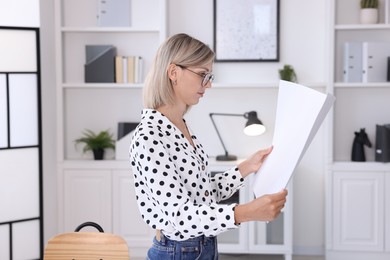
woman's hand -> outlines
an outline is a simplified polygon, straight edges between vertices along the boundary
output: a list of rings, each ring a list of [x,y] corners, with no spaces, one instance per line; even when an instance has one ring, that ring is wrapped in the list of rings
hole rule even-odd
[[[238,224],[249,221],[271,221],[277,218],[284,206],[286,201],[287,192],[286,188],[278,193],[267,195],[262,196],[253,200],[248,203],[236,206],[234,211],[235,219],[235,223]]]
[[[248,175],[254,172],[257,172],[264,161],[271,152],[273,148],[272,146],[268,148],[263,150],[258,151],[242,162],[238,165],[238,168],[243,178],[244,178]]]

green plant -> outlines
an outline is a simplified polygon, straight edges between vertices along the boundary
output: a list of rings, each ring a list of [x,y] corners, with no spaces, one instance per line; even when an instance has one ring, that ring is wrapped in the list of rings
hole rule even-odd
[[[84,144],[83,151],[84,153],[91,150],[105,149],[108,148],[115,149],[115,141],[113,138],[113,134],[110,133],[109,130],[102,131],[97,134],[92,131],[88,129],[85,129],[82,137],[75,140],[75,145],[81,144],[82,143]]]
[[[360,3],[360,5],[362,9],[369,8],[378,8],[379,4],[379,0],[361,0]]]
[[[294,69],[291,65],[284,65],[284,67],[283,68],[279,70],[279,73],[280,79],[292,82],[297,82],[297,76]]]

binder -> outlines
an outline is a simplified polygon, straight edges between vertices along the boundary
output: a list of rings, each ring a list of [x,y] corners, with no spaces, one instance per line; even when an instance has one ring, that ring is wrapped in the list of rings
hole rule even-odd
[[[344,50],[343,73],[343,78],[344,82],[362,82],[362,42],[345,42],[344,45]]]
[[[86,45],[86,53],[85,76],[85,82],[93,82],[97,83],[104,82],[115,83],[115,64],[116,48],[112,45]]]
[[[118,136],[117,140],[121,140],[120,139],[125,136],[132,131],[138,126],[139,122],[118,122],[118,131],[117,136]]]
[[[131,7],[130,0],[98,0],[98,13],[97,17],[98,21],[98,26],[107,27],[131,27],[131,16],[130,18],[131,11]]]
[[[390,124],[387,124],[383,125],[376,125],[376,140],[375,157],[375,161],[380,162],[390,162]]]
[[[363,73],[363,82],[367,83],[370,82],[387,82],[387,57],[390,56],[390,42],[363,42],[362,51]]]

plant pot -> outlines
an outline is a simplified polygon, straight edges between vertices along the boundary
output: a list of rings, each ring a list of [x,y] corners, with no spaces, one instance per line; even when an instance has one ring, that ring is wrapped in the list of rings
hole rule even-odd
[[[103,160],[104,156],[104,154],[105,150],[100,148],[98,149],[93,149],[94,159],[97,160]]]
[[[378,23],[378,9],[376,8],[362,8],[360,14],[360,22],[363,24],[374,24]]]

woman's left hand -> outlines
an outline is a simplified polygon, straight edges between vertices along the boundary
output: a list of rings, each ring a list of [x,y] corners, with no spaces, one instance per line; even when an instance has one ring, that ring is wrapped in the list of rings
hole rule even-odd
[[[252,173],[257,172],[263,163],[264,161],[271,152],[273,148],[272,146],[268,148],[263,150],[259,150],[244,161],[239,164],[238,168],[243,178]]]

